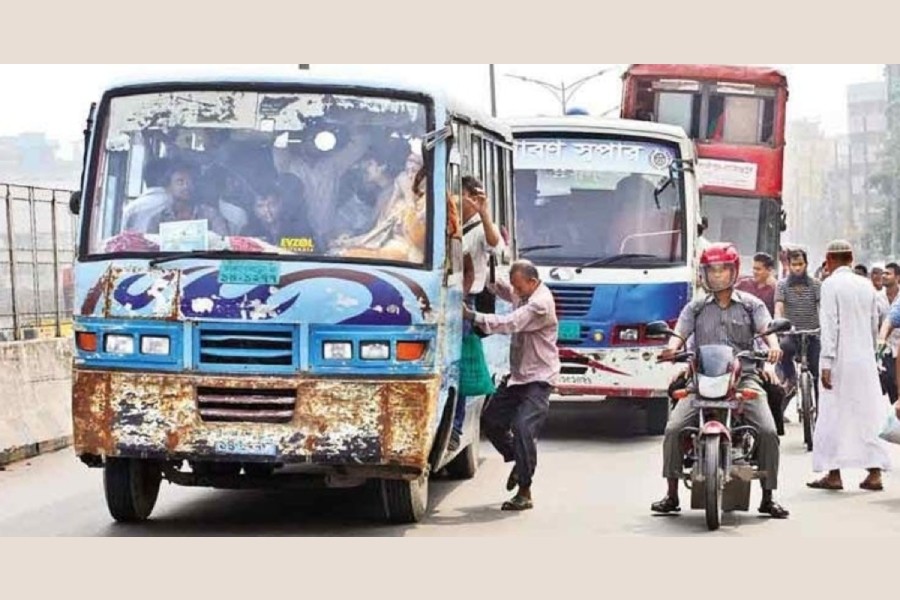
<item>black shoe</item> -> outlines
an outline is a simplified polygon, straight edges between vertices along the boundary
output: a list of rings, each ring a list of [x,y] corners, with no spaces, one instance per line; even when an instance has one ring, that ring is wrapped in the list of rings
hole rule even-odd
[[[519,482],[518,477],[516,471],[516,467],[514,466],[511,471],[506,483],[506,487],[507,491],[511,491],[517,487]]]
[[[785,519],[789,517],[790,512],[773,500],[769,500],[767,501],[763,501],[759,507],[758,512],[762,514],[767,514],[776,519]]]
[[[674,513],[680,512],[680,508],[678,499],[674,499],[667,495],[665,498],[660,501],[656,502],[651,505],[652,512],[666,514],[676,512]]]

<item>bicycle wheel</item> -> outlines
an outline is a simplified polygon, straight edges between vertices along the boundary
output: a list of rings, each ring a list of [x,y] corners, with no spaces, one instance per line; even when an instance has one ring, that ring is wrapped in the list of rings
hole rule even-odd
[[[812,387],[812,378],[811,374],[807,372],[802,372],[800,379],[800,399],[802,407],[803,417],[803,428],[804,442],[808,451],[812,451],[813,447],[813,439],[816,416],[816,410],[814,394]]]

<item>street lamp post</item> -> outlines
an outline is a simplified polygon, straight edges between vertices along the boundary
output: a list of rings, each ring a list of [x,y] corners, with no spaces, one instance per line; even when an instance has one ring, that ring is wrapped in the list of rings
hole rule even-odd
[[[612,70],[608,68],[582,78],[574,82],[568,84],[564,81],[557,85],[544,81],[533,78],[511,74],[505,76],[526,82],[536,84],[550,91],[557,99],[561,103],[562,115],[567,113],[569,103],[574,95],[584,84],[590,80],[603,75]]]
[[[491,105],[491,113],[492,117],[497,117],[496,92],[495,65],[493,64],[489,64],[490,97]]]

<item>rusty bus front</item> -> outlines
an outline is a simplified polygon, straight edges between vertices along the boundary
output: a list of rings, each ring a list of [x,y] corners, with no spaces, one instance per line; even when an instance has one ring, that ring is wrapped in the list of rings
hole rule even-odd
[[[446,450],[459,370],[462,267],[455,188],[465,171],[485,175],[456,140],[477,135],[484,150],[508,153],[508,135],[422,91],[341,83],[196,82],[143,84],[112,89],[103,96],[93,125],[83,190],[81,238],[75,276],[76,356],[72,386],[75,451],[87,465],[104,467],[107,502],[114,519],[139,520],[150,515],[162,477],[178,484],[236,488],[376,484],[388,518],[415,522],[425,513],[429,472],[446,467],[465,476],[477,446],[478,415],[484,398],[471,399],[463,442],[455,453]]]

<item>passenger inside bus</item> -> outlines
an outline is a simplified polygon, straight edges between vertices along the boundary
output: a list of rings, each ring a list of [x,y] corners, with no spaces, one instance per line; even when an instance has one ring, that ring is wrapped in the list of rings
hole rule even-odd
[[[352,238],[369,230],[390,212],[391,205],[398,199],[402,199],[400,180],[406,176],[405,166],[410,147],[404,140],[390,139],[385,142],[374,141],[365,158],[353,166],[343,175],[339,193],[340,208],[337,216],[340,226],[336,228],[341,234]],[[415,176],[415,169],[409,177]]]
[[[220,164],[213,164],[206,167],[200,180],[199,191],[198,195],[203,203],[217,208],[222,217],[227,222],[227,235],[237,235],[243,232],[248,223],[248,213],[243,206],[248,203],[243,198],[248,194],[243,190],[250,187],[234,173]]]
[[[146,192],[127,205],[123,212],[122,230],[143,233],[157,234],[161,223],[175,221],[184,221],[206,219],[210,230],[220,235],[228,235],[229,227],[227,222],[215,208],[201,201],[195,194],[195,171],[190,163],[162,158],[149,165],[145,172],[145,179],[149,187]]]
[[[425,175],[425,169],[421,168],[414,177],[408,193],[401,187],[399,197],[393,199],[374,227],[364,234],[352,237],[343,236],[332,242],[331,253],[340,256],[363,258],[374,258],[413,262],[421,262],[424,257],[426,226],[425,218],[427,181]]]
[[[253,216],[247,229],[247,235],[288,250],[303,252],[314,252],[316,245],[316,238],[305,216],[306,203],[299,180],[291,174],[282,174],[261,192],[254,201]]]

